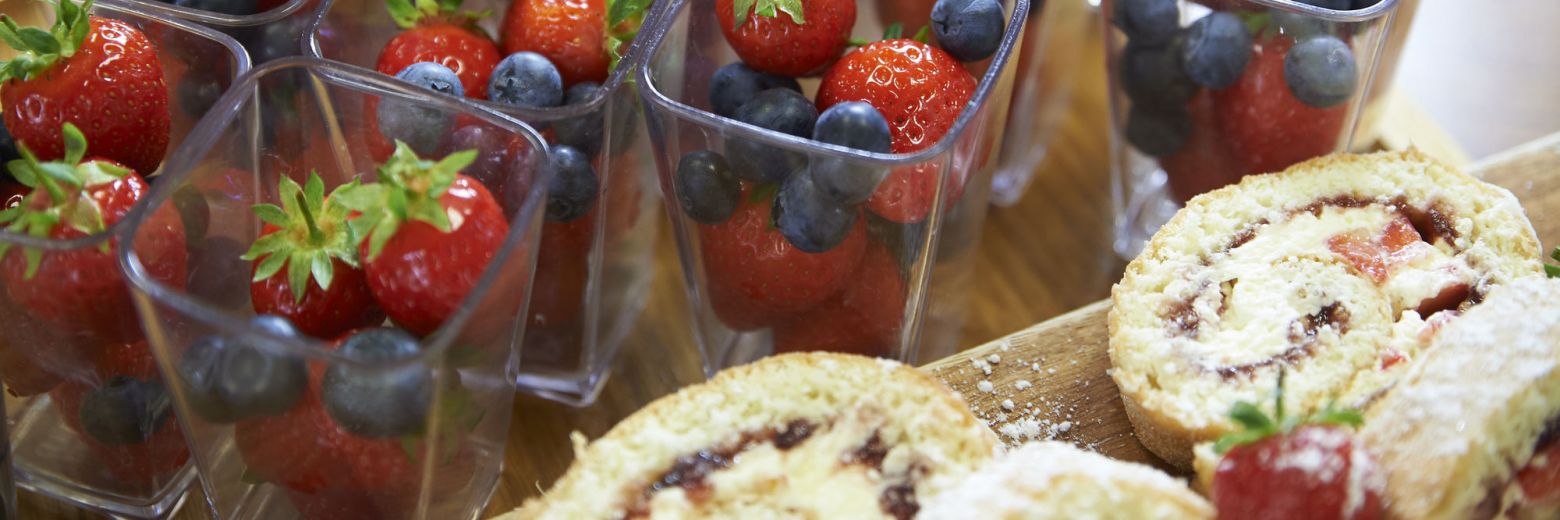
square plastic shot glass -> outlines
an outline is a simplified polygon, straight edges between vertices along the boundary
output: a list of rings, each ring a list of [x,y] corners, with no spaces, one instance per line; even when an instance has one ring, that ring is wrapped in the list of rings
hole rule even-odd
[[[979,84],[944,136],[913,154],[870,153],[760,128],[712,113],[709,84],[717,68],[739,60],[720,32],[713,0],[669,0],[651,39],[653,45],[640,75],[661,184],[679,248],[692,315],[693,331],[709,373],[778,352],[810,349],[851,352],[911,362],[941,357],[956,351],[978,238],[987,210],[991,179],[1012,92],[1014,67],[1029,5],[1025,0],[1007,3],[1005,29],[1000,47],[991,59],[966,65]],[[731,213],[695,220],[680,201],[713,194],[688,191],[678,179],[682,167],[717,162],[740,178],[775,169],[786,179],[823,163],[881,180],[871,196],[900,201],[873,209],[874,201],[842,208],[848,230],[835,242],[806,253],[781,235],[772,224],[778,183],[742,181]],[[861,4],[852,36],[875,41],[884,32],[866,3]],[[811,100],[818,88],[818,80],[803,78],[802,91]]]
[[[120,0],[134,9],[207,26],[229,35],[242,44],[256,65],[278,58],[304,54],[307,32],[322,1],[317,0],[151,0]]]
[[[485,109],[501,112],[536,126],[555,145],[566,129],[583,142],[569,142],[590,157],[598,184],[586,213],[566,218],[549,217],[544,221],[534,293],[518,382],[522,390],[580,407],[592,403],[608,378],[612,363],[649,295],[660,203],[649,142],[641,119],[638,90],[633,74],[644,53],[643,41],[634,41],[594,94],[581,101],[553,108],[521,108],[469,97],[468,101]],[[391,17],[383,0],[325,0],[309,46],[313,56],[375,69],[384,45],[402,31]],[[510,4],[501,0],[467,0],[460,5],[463,10],[492,13],[479,20],[479,27],[489,35],[502,35],[500,24]],[[645,15],[640,33],[655,25],[656,9]]]
[[[198,467],[210,509],[219,518],[472,518],[496,485],[507,437],[518,355],[549,175],[538,161],[546,154],[543,142],[531,127],[448,96],[433,95],[371,71],[311,58],[285,58],[258,67],[225,95],[169,164],[172,185],[158,187],[145,214],[117,236],[120,243],[141,245],[159,240],[159,212],[192,214],[205,223],[185,232],[190,261],[169,282],[154,258],[129,248],[119,258],[135,290],[136,304]],[[474,128],[506,144],[495,149],[475,148],[474,162],[504,162],[501,176],[478,176],[467,166],[461,176],[440,180],[438,162],[469,150],[450,140],[453,128]],[[244,258],[262,236],[292,240],[293,252],[269,279],[251,282],[273,252]],[[333,255],[329,277],[320,277],[321,261],[296,244],[342,244],[361,270]],[[368,246],[376,236],[358,225],[398,221],[377,257]],[[443,209],[448,231],[430,223],[430,204]],[[308,292],[299,298],[288,289],[300,273]],[[408,139],[392,153],[387,134]],[[386,114],[416,117],[411,126]],[[278,206],[269,212],[254,208],[258,203]]]
[[[1085,54],[1076,49],[1085,40],[1089,27],[1090,8],[1084,0],[1048,0],[1041,6],[1032,8],[1022,45],[1023,50],[1016,66],[1015,90],[1009,112],[1022,116],[1009,118],[1003,135],[998,169],[993,176],[992,203],[998,206],[1010,206],[1018,202],[1027,190],[1045,156],[1051,140],[1071,100],[1075,70]]]
[[[1192,196],[1237,182],[1245,175],[1276,172],[1304,160],[1349,148],[1363,107],[1362,99],[1376,77],[1378,59],[1392,29],[1397,0],[1352,2],[1366,7],[1342,12],[1287,0],[1201,0],[1173,2],[1106,0],[1103,5],[1112,112],[1112,192],[1116,222],[1114,248],[1124,259],[1136,256],[1148,238]]]
[[[156,517],[176,509],[194,475],[176,422],[167,418],[167,406],[157,407],[158,427],[143,438],[101,438],[98,419],[114,410],[102,397],[115,392],[117,375],[135,379],[144,388],[156,388],[157,376],[141,330],[131,311],[131,293],[115,265],[113,235],[145,207],[144,197],[101,232],[69,239],[53,239],[0,230],[5,290],[0,290],[0,373],[7,389],[7,415],[17,486],[86,508],[124,517]],[[155,45],[169,91],[170,139],[162,168],[137,173],[153,187],[164,185],[169,158],[210,104],[183,94],[193,91],[223,91],[250,66],[246,52],[229,37],[202,26],[132,10],[111,0],[95,2],[91,15],[124,21],[146,35]],[[25,24],[46,27],[53,23],[54,9],[45,3],[8,2],[5,11]],[[39,253],[38,271],[29,278],[24,268],[28,254]],[[26,189],[5,194],[7,206]],[[205,71],[198,76],[185,73],[196,68]],[[82,428],[86,418],[94,428]]]

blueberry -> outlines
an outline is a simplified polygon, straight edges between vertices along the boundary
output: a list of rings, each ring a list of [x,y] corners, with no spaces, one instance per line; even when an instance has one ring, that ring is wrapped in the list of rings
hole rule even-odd
[[[801,93],[784,88],[774,88],[762,92],[739,108],[735,116],[737,120],[770,130],[801,137],[811,137],[818,114],[816,107]],[[793,172],[804,167],[807,159],[802,153],[780,149],[772,146],[742,139],[732,139],[727,144],[727,155],[738,177],[757,182],[780,182]]]
[[[1234,83],[1243,73],[1252,53],[1252,38],[1239,18],[1233,14],[1222,12],[1215,12],[1198,20],[1187,27],[1182,44],[1182,62],[1188,76],[1196,83],[1212,89],[1222,89]]]
[[[595,157],[600,150],[602,145],[604,122],[603,116],[600,110],[593,110],[583,115],[558,121],[553,125],[554,135],[558,143],[573,147],[589,157]],[[602,87],[598,84],[593,82],[582,82],[570,87],[565,94],[564,104],[569,105],[583,104],[592,99]]]
[[[741,62],[735,62],[718,68],[710,80],[709,90],[710,102],[715,114],[727,117],[734,117],[741,105],[752,99],[760,92],[775,88],[784,88],[801,93],[801,85],[793,78],[756,71]]]
[[[1154,111],[1133,107],[1129,113],[1125,133],[1129,142],[1140,151],[1151,156],[1162,157],[1173,154],[1183,147],[1191,131],[1191,121],[1184,111],[1171,110],[1165,111]]]
[[[137,444],[147,441],[171,415],[170,402],[163,384],[154,380],[144,380],[127,376],[115,376],[103,385],[89,390],[82,399],[79,415],[82,430],[96,441],[106,445],[126,445]]]
[[[1123,51],[1119,64],[1120,70],[1119,76],[1122,88],[1134,105],[1158,109],[1183,107],[1200,89],[1185,73],[1180,62],[1180,54],[1176,46],[1153,47],[1130,42]]]
[[[462,173],[471,177],[495,193],[502,191],[505,181],[509,175],[510,159],[513,154],[510,145],[511,137],[508,133],[479,124],[458,127],[450,136],[447,143],[441,151],[443,155],[465,150],[478,150],[478,155],[475,162],[463,169]]]
[[[232,349],[231,342],[220,336],[208,336],[199,339],[190,345],[184,352],[179,361],[178,372],[188,402],[197,415],[206,421],[214,423],[232,423],[244,418],[243,412],[229,405],[221,392],[222,367],[225,354]]]
[[[883,153],[891,151],[891,133],[886,119],[870,104],[858,101],[835,104],[820,115],[812,136],[817,141],[844,146],[870,152]],[[843,158],[820,156],[813,158],[810,167],[813,182],[820,191],[838,203],[849,205],[858,204],[868,199],[886,173],[886,169],[858,163]]]
[[[1356,63],[1352,51],[1346,43],[1334,36],[1322,35],[1305,39],[1296,44],[1287,52],[1284,62],[1284,77],[1291,93],[1302,102],[1313,107],[1326,108],[1342,103],[1353,95],[1356,82]]]
[[[1351,9],[1356,10],[1365,9],[1374,6],[1380,2],[1380,0],[1352,0],[1350,7]]]
[[[415,363],[395,363],[415,358],[421,354],[417,339],[398,329],[381,327],[358,331],[344,340],[338,351],[340,355],[355,362],[332,361],[326,369],[321,384],[321,396],[327,412],[343,429],[361,436],[383,438],[417,433],[423,429],[433,394],[432,372],[425,366]]]
[[[847,237],[857,217],[857,210],[838,204],[821,192],[813,181],[811,175],[804,170],[786,179],[774,201],[773,214],[775,225],[786,239],[799,250],[809,253],[822,253],[835,247]]]
[[[181,7],[208,11],[237,16],[255,14],[257,7],[257,0],[174,0],[174,4]]]
[[[695,221],[706,224],[718,224],[728,219],[740,202],[741,184],[734,176],[730,166],[724,157],[714,151],[702,150],[686,154],[679,161],[674,182],[678,200],[685,213]]]
[[[525,107],[555,107],[562,103],[564,95],[561,76],[557,68],[546,57],[534,52],[524,51],[512,54],[503,59],[495,68],[490,78],[488,94],[490,100],[505,105]]]
[[[1167,43],[1176,33],[1179,28],[1179,12],[1177,0],[1120,0],[1115,3],[1113,23],[1124,31],[1132,41],[1142,44],[1154,45]]]
[[[6,163],[12,160],[21,159],[20,154],[10,133],[1,121],[0,123],[0,164]]]
[[[548,166],[554,173],[548,187],[548,199],[546,209],[546,220],[565,222],[579,218],[589,212],[594,204],[599,186],[599,179],[588,157],[579,151],[567,145],[558,145],[550,147],[548,155]]]
[[[193,408],[203,419],[216,423],[234,422],[248,417],[280,415],[290,409],[298,402],[307,386],[307,368],[303,359],[295,355],[275,352],[234,339],[221,336],[208,336],[197,341],[188,348],[180,359],[178,372]],[[296,337],[297,333],[284,317],[262,315],[250,322],[265,333],[281,338]]]
[[[376,110],[380,131],[387,139],[404,141],[420,154],[433,154],[446,138],[454,117],[439,108],[415,105],[407,101],[383,97]],[[464,95],[463,88],[457,75],[445,66],[430,62],[421,62],[410,65],[398,73],[396,77],[422,88],[459,97]]]
[[[303,17],[290,17],[285,19],[256,26],[245,32],[247,36],[244,47],[250,53],[253,63],[257,65],[280,58],[298,55],[304,52],[300,36]]]
[[[1004,30],[1002,6],[997,0],[937,0],[931,12],[931,29],[942,48],[958,61],[973,62],[983,60],[994,54],[1000,45]]]

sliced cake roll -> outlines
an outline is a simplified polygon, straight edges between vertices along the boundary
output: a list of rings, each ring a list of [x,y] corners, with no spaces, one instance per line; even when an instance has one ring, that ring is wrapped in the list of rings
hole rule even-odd
[[[1387,472],[1386,500],[1390,516],[1407,519],[1560,518],[1560,280],[1528,279],[1491,292],[1485,302],[1449,324],[1439,333],[1421,361],[1409,369],[1390,392],[1368,410],[1361,434]]]
[[[895,362],[838,354],[809,353],[776,356],[723,372],[707,383],[693,386],[655,402],[619,423],[603,437],[579,450],[573,467],[541,498],[530,501],[509,517],[560,519],[717,518],[913,518],[922,500],[945,487],[945,480],[963,477],[989,459],[998,448],[994,434],[973,416],[964,402],[935,378]]]
[[[1112,374],[1140,441],[1165,460],[1184,469],[1190,468],[1192,444],[1215,439],[1233,428],[1226,415],[1236,401],[1259,402],[1274,385],[1280,367],[1288,370],[1285,407],[1302,415],[1335,400],[1345,406],[1361,406],[1378,395],[1448,319],[1479,304],[1493,287],[1541,272],[1538,241],[1515,198],[1505,190],[1449,168],[1413,151],[1362,155],[1334,155],[1301,163],[1281,173],[1246,177],[1241,183],[1194,198],[1157,233],[1114,288],[1110,317]]]
[[[974,518],[997,520],[1089,519],[1163,519],[1210,519],[1215,516],[1212,506],[1180,480],[1149,466],[1116,460],[1060,442],[1048,441],[1024,445],[976,472],[948,491],[931,498],[919,518],[929,520],[960,520]]]

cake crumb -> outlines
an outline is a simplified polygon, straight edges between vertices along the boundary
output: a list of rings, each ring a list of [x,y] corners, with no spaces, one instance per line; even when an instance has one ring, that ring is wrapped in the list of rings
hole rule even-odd
[[[997,354],[992,354],[987,357],[987,362],[991,364],[999,364],[1001,361],[1001,357]]]
[[[1057,431],[1061,433],[1065,433],[1071,430],[1073,423],[1070,421],[1065,421],[1057,426]]]
[[[977,387],[981,392],[988,393],[994,393],[994,385],[988,380],[982,380],[977,383]]]
[[[1018,380],[1015,384],[1015,388],[1020,391],[1025,390],[1031,387],[1033,385],[1027,380]]]
[[[1049,368],[1051,369],[1047,369],[1047,373],[1051,375],[1052,375],[1056,374],[1056,370],[1053,368]]]
[[[1006,399],[1001,402],[1001,406],[1005,409],[1010,411],[1014,409],[1015,405],[1011,399]]]

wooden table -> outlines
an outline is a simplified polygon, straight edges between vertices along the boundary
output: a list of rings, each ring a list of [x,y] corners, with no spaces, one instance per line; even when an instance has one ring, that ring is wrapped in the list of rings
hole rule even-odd
[[[1075,73],[1072,103],[1028,194],[1017,206],[992,209],[978,253],[969,318],[964,328],[963,344],[978,345],[1103,298],[1124,265],[1111,253],[1106,83],[1102,59],[1099,23],[1092,21],[1085,40],[1062,52],[1080,52],[1084,57]],[[676,253],[669,232],[662,231],[654,287],[648,306],[626,343],[612,377],[596,405],[581,410],[522,395],[517,397],[504,475],[483,517],[509,510],[560,475],[571,458],[567,435],[574,430],[596,438],[637,407],[682,385],[702,379],[701,369],[691,360],[668,360],[663,347],[673,345],[684,348],[693,342],[685,317],[687,310]],[[20,498],[20,518],[94,518],[98,517],[23,491]],[[208,517],[197,489],[176,518],[203,519]]]

